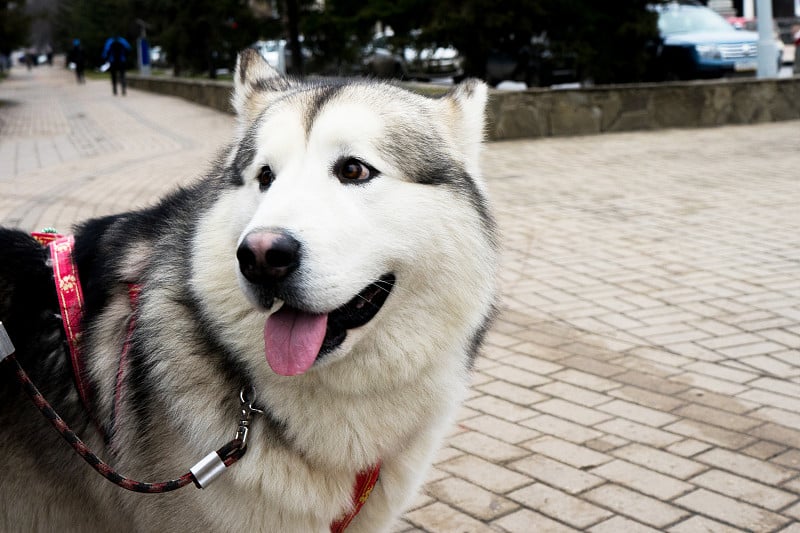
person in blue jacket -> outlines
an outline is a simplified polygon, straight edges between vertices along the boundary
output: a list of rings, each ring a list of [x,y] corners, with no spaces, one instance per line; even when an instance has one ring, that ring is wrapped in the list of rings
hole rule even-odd
[[[111,37],[106,40],[102,54],[102,58],[108,62],[110,66],[113,94],[117,96],[117,84],[120,83],[121,87],[122,95],[126,95],[125,65],[126,66],[127,53],[131,51],[132,47],[124,37],[120,36]]]

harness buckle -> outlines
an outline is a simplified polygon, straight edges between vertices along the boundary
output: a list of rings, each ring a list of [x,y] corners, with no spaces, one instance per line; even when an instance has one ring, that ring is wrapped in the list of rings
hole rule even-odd
[[[0,321],[0,364],[8,357],[15,353],[15,349],[13,344],[5,328]]]

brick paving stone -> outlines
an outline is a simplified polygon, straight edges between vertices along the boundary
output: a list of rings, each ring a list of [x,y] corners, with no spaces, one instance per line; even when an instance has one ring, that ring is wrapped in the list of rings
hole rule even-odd
[[[510,402],[524,406],[530,406],[547,398],[547,396],[533,391],[524,387],[522,387],[503,381],[495,381],[478,386],[477,389],[483,392]]]
[[[426,489],[427,493],[438,500],[481,520],[490,520],[506,514],[519,508],[517,504],[505,498],[496,495],[476,485],[458,478],[451,477],[432,483],[428,483]]]
[[[763,421],[753,417],[758,417],[758,411],[751,413],[748,417],[733,414],[727,411],[712,408],[704,405],[690,404],[677,409],[672,414],[692,419],[701,422],[741,432],[746,432],[756,426],[761,425]]]
[[[706,465],[670,453],[634,443],[623,448],[616,450],[611,453],[615,456],[664,474],[683,480],[687,479],[698,473],[707,469]]]
[[[760,336],[766,337],[768,339],[781,344],[789,348],[795,349],[800,348],[800,335],[781,329],[769,329],[765,330],[762,330],[758,332]]]
[[[748,401],[743,397],[748,394],[748,391],[739,396],[733,397],[727,395],[715,393],[707,390],[699,389],[691,389],[678,395],[682,399],[695,404],[700,404],[730,412],[736,414],[743,414],[756,409],[761,402],[754,402]]]
[[[594,426],[596,429],[624,438],[628,440],[661,448],[683,439],[680,435],[641,424],[628,420],[617,418]]]
[[[528,477],[480,458],[469,455],[465,455],[443,463],[437,464],[438,468],[452,474],[456,475],[477,485],[499,494],[503,494],[520,487],[530,484],[532,480]]]
[[[556,397],[588,407],[593,407],[609,401],[606,395],[594,392],[581,387],[558,381],[554,381],[544,385],[537,387],[536,391],[543,394]]]
[[[594,526],[587,530],[591,533],[618,533],[622,532],[629,533],[656,533],[658,530],[620,516],[615,516],[610,519]]]
[[[751,444],[757,439],[746,434],[728,430],[697,421],[684,419],[664,427],[664,430],[682,435],[699,440],[708,442],[717,446],[734,449],[742,448]]]
[[[753,429],[750,433],[756,437],[775,442],[796,448],[800,448],[800,431],[795,430],[779,425],[769,423]]]
[[[416,526],[421,527],[424,531],[432,533],[488,533],[493,531],[491,527],[441,502],[437,502],[427,506],[410,512],[406,514],[406,519]]]
[[[519,424],[514,424],[493,416],[485,415],[481,415],[461,422],[462,426],[496,438],[511,444],[518,444],[523,441],[530,440],[541,435],[539,432],[529,428]],[[527,425],[527,421],[522,423]]]
[[[755,531],[772,531],[788,523],[790,519],[780,515],[735,499],[711,492],[705,489],[699,489],[674,501],[685,508],[746,530]]]
[[[770,375],[787,377],[796,376],[800,373],[800,369],[794,364],[798,353],[794,350],[788,350],[786,351],[773,351],[771,355],[761,355],[757,356],[740,358],[739,361],[748,367],[759,370]],[[790,360],[791,364],[780,357],[784,353],[788,354],[786,358]]]
[[[656,427],[661,427],[678,419],[675,416],[653,409],[622,400],[614,400],[597,407],[599,410],[646,425]]]
[[[564,491],[570,494],[576,494],[603,483],[603,479],[595,475],[541,455],[535,454],[508,464],[508,467],[528,475],[532,478]]]
[[[502,362],[516,368],[511,370],[516,372],[519,368],[530,372],[534,375],[539,376],[540,382],[534,385],[539,385],[548,381],[541,375],[548,375],[564,368],[560,365],[538,359],[535,357],[519,355],[510,355],[502,360]]]
[[[566,419],[579,424],[590,426],[612,418],[608,414],[570,402],[555,398],[557,399],[546,400],[535,405],[535,409],[541,412]]]
[[[763,341],[745,345],[726,348],[719,348],[718,351],[729,358],[740,359],[749,358],[749,356],[753,356],[772,353],[783,349],[783,346],[773,342]]]
[[[611,451],[624,446],[631,442],[627,440],[613,435],[603,435],[605,436],[594,439],[585,442],[584,445],[591,449],[604,453]]]
[[[656,528],[662,528],[679,520],[684,517],[689,516],[687,512],[677,507],[613,484],[607,484],[591,490],[584,494],[587,499],[605,507],[612,509],[616,512],[630,517]]]
[[[520,489],[509,494],[510,498],[527,507],[534,509],[543,514],[580,529],[588,527],[600,521],[610,517],[612,513],[588,502],[581,498],[575,497],[542,484],[536,484]]]
[[[609,456],[554,437],[546,436],[524,444],[524,446],[536,452],[572,466],[581,469],[602,464],[611,460]]]
[[[493,415],[512,422],[517,422],[535,416],[537,413],[531,409],[492,396],[482,395],[465,402],[466,406],[482,413]]]
[[[800,521],[800,502],[784,510],[782,514],[793,518]]]
[[[452,447],[493,462],[501,463],[520,458],[530,454],[529,452],[521,448],[476,431],[468,431],[452,437],[449,439],[449,443]]]
[[[553,436],[575,443],[584,443],[590,440],[595,439],[603,435],[600,431],[595,430],[591,428],[549,415],[540,415],[529,420],[521,421],[522,425],[533,429],[540,433],[544,433]]]
[[[768,421],[797,430],[800,430],[800,416],[794,412],[772,407],[764,407],[751,413],[751,415],[755,418]]]
[[[772,464],[772,463],[727,450],[716,448],[695,457],[696,460],[745,477],[771,485],[777,485],[797,475],[792,470]]]
[[[796,470],[800,470],[800,450],[795,449],[791,449],[779,455],[772,458],[770,461],[778,465],[786,466],[792,468]]]
[[[690,484],[650,470],[641,466],[617,459],[588,471],[593,474],[604,478],[621,486],[626,487],[661,500],[670,500],[682,494],[689,492],[694,487]]]
[[[781,445],[765,441],[759,441],[741,450],[742,453],[763,460],[773,458],[787,448]]]
[[[619,383],[574,369],[566,369],[548,376],[553,379],[597,392],[605,392],[620,387]]]
[[[671,395],[676,394],[689,388],[689,384],[680,383],[673,380],[668,380],[642,372],[636,371],[630,371],[623,374],[614,376],[615,380],[630,385],[654,392],[666,395]]]
[[[607,378],[624,372],[626,368],[585,357],[576,357],[567,358],[560,361],[561,364],[592,374]]]
[[[668,413],[686,403],[680,399],[639,388],[630,386],[625,386],[609,392],[609,395],[638,404],[645,407]]]
[[[702,374],[694,372],[686,372],[671,379],[674,381],[684,383],[691,386],[706,389],[710,391],[725,395],[735,395],[744,391],[748,387],[722,379],[716,378],[706,374]],[[736,371],[733,369],[726,368],[721,365],[713,365],[727,371]]]
[[[495,526],[502,528],[501,530],[510,533],[530,533],[534,532],[549,533],[575,533],[577,530],[555,521],[539,513],[526,509],[522,509],[491,523]]]
[[[549,379],[537,374],[516,368],[510,365],[509,359],[520,356],[514,356],[510,357],[506,357],[499,361],[501,365],[484,371],[485,374],[504,381],[523,387],[530,388],[550,382]]]
[[[743,501],[774,511],[778,510],[797,500],[797,496],[781,490],[726,472],[718,470],[709,470],[689,480],[693,484],[725,495]]]
[[[764,377],[749,383],[750,386],[766,390],[775,393],[790,396],[796,398],[800,398],[800,384],[797,384],[769,377]]]
[[[670,527],[667,531],[670,533],[741,533],[744,531],[701,516],[693,516],[688,519],[674,526]]]

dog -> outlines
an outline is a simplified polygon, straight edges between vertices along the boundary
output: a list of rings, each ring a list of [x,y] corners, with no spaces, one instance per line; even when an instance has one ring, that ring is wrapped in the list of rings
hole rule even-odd
[[[0,318],[16,348],[16,358],[57,411],[92,450],[124,475],[142,481],[171,479],[236,435],[244,390],[258,410],[249,422],[246,453],[203,490],[190,486],[165,494],[140,495],[115,486],[94,473],[35,409],[5,364],[0,364],[0,530],[7,532],[56,531],[103,531],[324,532],[354,509],[353,490],[358,474],[380,464],[377,482],[347,532],[386,532],[413,500],[468,388],[470,371],[495,307],[498,238],[479,165],[488,88],[478,80],[466,80],[439,98],[424,97],[387,82],[365,79],[299,81],[279,75],[251,49],[237,57],[232,102],[237,116],[231,143],[220,152],[207,174],[148,208],[90,220],[75,227],[73,255],[84,297],[78,344],[84,363],[76,379],[48,250],[20,229],[0,230]],[[93,399],[88,407],[76,388],[82,376]],[[135,303],[128,288],[137,286]]]

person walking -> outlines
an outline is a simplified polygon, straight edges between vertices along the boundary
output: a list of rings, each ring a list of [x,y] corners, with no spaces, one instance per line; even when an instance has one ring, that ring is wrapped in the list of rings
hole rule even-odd
[[[82,84],[85,83],[84,73],[85,69],[86,59],[85,54],[79,39],[73,39],[73,46],[68,55],[67,62],[74,65],[76,78],[78,84]]]
[[[124,37],[119,36],[107,38],[102,54],[102,58],[108,62],[110,66],[113,94],[117,96],[117,83],[121,85],[122,96],[126,95],[126,87],[125,70],[127,55],[133,48]]]

